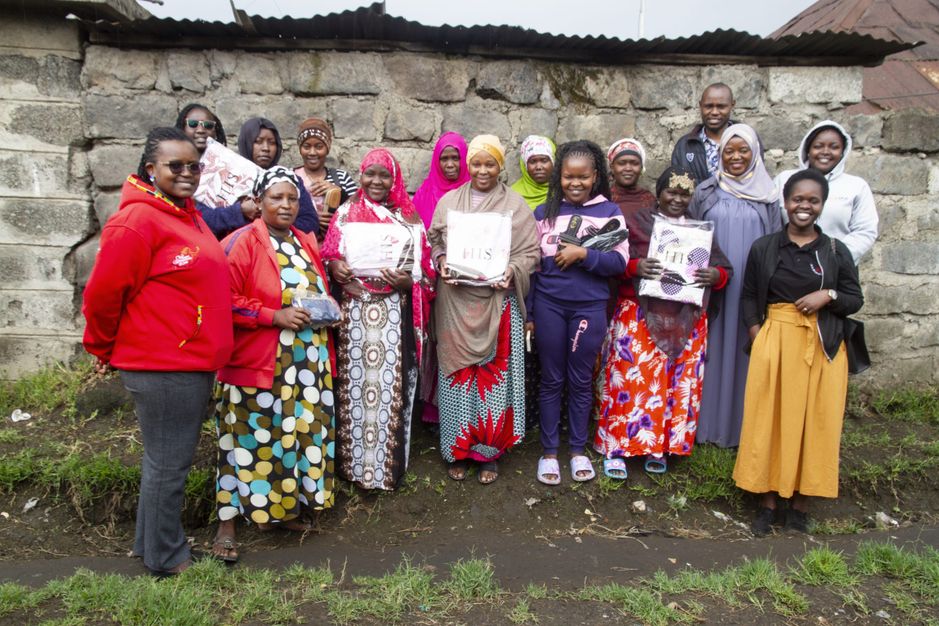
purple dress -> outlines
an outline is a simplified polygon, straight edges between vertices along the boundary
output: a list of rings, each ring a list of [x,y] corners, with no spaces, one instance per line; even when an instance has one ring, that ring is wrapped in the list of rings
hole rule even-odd
[[[762,236],[779,230],[782,226],[780,212],[777,203],[766,204],[738,198],[717,187],[707,185],[713,178],[701,185],[695,193],[693,210],[696,218],[714,221],[714,236],[734,269],[734,275],[725,288],[723,302],[719,315],[714,319],[709,319],[707,353],[701,406],[696,441],[712,443],[722,447],[736,447],[739,443],[742,422],[744,393],[749,360],[743,350],[748,340],[748,333],[740,318],[740,299],[746,262],[752,243]]]

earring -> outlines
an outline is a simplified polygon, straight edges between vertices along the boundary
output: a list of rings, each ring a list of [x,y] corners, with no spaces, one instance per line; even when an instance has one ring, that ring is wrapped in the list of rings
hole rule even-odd
[[[152,175],[150,175],[149,178],[150,182],[154,182],[155,181],[155,177]]]

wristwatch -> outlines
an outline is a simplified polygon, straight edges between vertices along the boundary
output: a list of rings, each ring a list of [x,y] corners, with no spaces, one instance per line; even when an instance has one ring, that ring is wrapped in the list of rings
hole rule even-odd
[[[836,290],[832,289],[828,289],[827,292],[828,296],[830,297],[831,301],[836,301],[838,298],[838,294]]]

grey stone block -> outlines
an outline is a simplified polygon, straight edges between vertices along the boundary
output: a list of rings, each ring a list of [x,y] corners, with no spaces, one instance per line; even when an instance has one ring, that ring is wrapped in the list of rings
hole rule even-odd
[[[671,66],[658,66],[653,68],[645,67],[631,69],[628,74],[632,103],[635,108],[648,110],[661,109],[676,109],[696,107],[700,97],[698,86],[699,78],[697,69]]]
[[[214,112],[225,124],[229,147],[237,151],[237,139],[242,123],[252,117],[265,117],[274,123],[282,137],[285,152],[295,150],[295,137],[300,123],[309,116],[327,117],[327,101],[323,99],[297,99],[280,96],[237,96],[217,98]]]
[[[94,265],[100,244],[100,231],[91,238],[81,244],[72,250],[63,263],[62,272],[65,277],[74,285],[79,289],[83,289],[89,277]]]
[[[542,135],[553,139],[556,135],[558,126],[558,117],[556,112],[533,107],[520,107],[509,111],[508,115],[514,134],[514,138],[519,145],[527,135]]]
[[[805,132],[811,125],[810,120],[806,117],[784,111],[775,110],[766,115],[747,115],[745,119],[738,120],[750,125],[757,131],[765,150],[780,149],[787,151],[797,150]]]
[[[0,290],[0,328],[23,330],[34,329],[41,329],[59,331],[78,331],[75,322],[74,292],[70,287],[67,291],[39,290]]]
[[[865,179],[875,193],[905,195],[918,195],[926,192],[928,188],[929,176],[929,162],[914,156],[903,156],[884,154],[877,154],[867,155],[852,155],[852,159],[849,163],[850,172]]]
[[[897,349],[907,342],[904,333],[908,328],[908,323],[899,317],[878,317],[864,320],[865,330],[865,339],[870,351],[875,352],[883,352]],[[868,306],[865,302],[865,312]]]
[[[11,380],[36,372],[39,368],[63,361],[70,362],[82,356],[81,337],[78,332],[61,336],[37,336],[33,331],[23,334],[0,334],[0,379]]]
[[[15,196],[33,196],[40,198],[50,195],[65,195],[71,193],[68,159],[66,155],[34,152],[20,152],[0,151],[0,194]]]
[[[861,67],[769,67],[768,95],[770,102],[788,105],[807,102],[820,104],[841,103],[855,103],[860,101],[862,97],[863,76]]]
[[[559,144],[568,141],[583,139],[592,141],[605,148],[618,138],[635,135],[635,116],[619,113],[596,113],[591,115],[569,114],[564,116],[560,121],[557,138]]]
[[[900,274],[922,275],[920,274],[934,275],[939,274],[939,241],[901,241],[884,246],[880,251],[881,261],[881,267],[885,270]],[[936,308],[935,287],[930,292],[930,297],[933,301],[932,309]],[[894,301],[894,308],[902,304],[898,301]],[[922,311],[912,311],[911,312],[922,313]]]
[[[862,284],[864,288],[865,302],[862,310],[865,315],[872,315],[883,316],[904,313],[919,315],[939,314],[939,300],[936,295],[939,284],[936,280],[931,280],[925,284],[919,279],[913,280],[901,285],[885,285],[874,283],[865,283],[862,272]],[[885,252],[888,245],[881,252]]]
[[[81,61],[50,54],[43,57],[14,55],[0,55],[0,84],[6,97],[22,99],[77,98],[81,90]]]
[[[882,141],[882,132],[884,124],[883,118],[879,115],[845,115],[834,118],[841,123],[852,137],[852,141],[855,148],[876,147],[880,146]],[[819,118],[816,122],[821,120],[823,118]]]
[[[104,191],[100,191],[95,194],[93,203],[94,215],[97,220],[99,227],[103,227],[109,218],[118,211],[120,203],[121,194],[119,190],[110,192]]]
[[[271,55],[263,55],[252,53],[242,53],[237,59],[235,72],[242,93],[266,95],[283,93],[284,89],[280,74],[280,68],[275,57]]]
[[[157,75],[158,56],[156,52],[123,49],[104,46],[91,46],[86,50],[83,74],[83,85],[94,91],[149,90],[154,87]]]
[[[384,137],[391,140],[404,141],[412,140],[429,141],[434,137],[436,130],[436,123],[434,110],[415,108],[404,103],[396,102],[391,107],[385,120]]]
[[[10,243],[17,244],[27,241],[36,245],[66,246],[71,247],[83,239],[90,229],[89,203],[84,201],[43,199],[0,198],[0,243]]]
[[[117,188],[122,185],[129,174],[137,172],[142,152],[142,146],[121,144],[105,145],[98,144],[90,151],[88,156],[93,179],[96,186],[103,189]]]
[[[439,102],[460,102],[465,100],[470,81],[475,77],[476,65],[463,60],[438,58],[424,55],[398,54],[385,56],[383,61],[393,87],[398,93],[420,101]]]
[[[479,70],[476,82],[476,93],[481,97],[489,99],[497,99],[519,104],[531,104],[537,102],[542,92],[542,82],[537,69],[533,63],[528,61],[484,61]]]
[[[507,114],[499,108],[476,101],[472,101],[461,104],[451,105],[445,108],[441,132],[452,131],[459,132],[469,141],[478,134],[492,134],[498,136],[505,144],[511,136],[511,129]]]
[[[71,287],[62,270],[63,260],[69,251],[67,247],[30,246],[22,243],[0,245],[0,274],[3,278],[4,287],[10,289],[67,289]]]
[[[11,103],[10,116],[6,130],[10,134],[33,137],[45,143],[62,146],[79,145],[85,142],[82,125],[82,118],[80,108],[71,104],[51,103]]]
[[[894,151],[911,151],[934,152],[939,151],[939,114],[916,109],[910,109],[895,112],[883,121],[882,144],[884,149]]]
[[[203,52],[185,51],[183,52],[170,52],[166,57],[166,68],[171,87],[175,89],[181,89],[192,92],[201,93],[212,85],[211,74],[208,60]]]
[[[628,108],[630,101],[629,83],[625,69],[621,67],[612,67],[610,68],[590,68],[584,71],[583,86],[583,92],[589,102],[597,106],[607,108]]]
[[[89,94],[84,97],[85,122],[88,136],[98,138],[114,138],[143,140],[152,128],[158,126],[173,126],[178,112],[176,100],[172,96],[147,94],[129,97],[124,96]]]
[[[344,98],[331,101],[329,108],[331,117],[333,121],[335,136],[341,138],[365,140],[377,140],[383,125],[379,119],[381,115],[376,100],[358,100],[351,98]]]
[[[316,53],[293,53],[287,56],[287,89],[296,95],[359,94],[376,95],[382,92],[387,83],[386,71],[379,54],[373,53],[349,52],[320,52]]]
[[[766,81],[765,70],[756,66],[706,66],[701,69],[701,73],[697,96],[694,100],[694,106],[696,106],[704,89],[709,85],[718,82],[722,82],[730,86],[734,94],[737,109],[758,108],[762,102],[762,97]]]

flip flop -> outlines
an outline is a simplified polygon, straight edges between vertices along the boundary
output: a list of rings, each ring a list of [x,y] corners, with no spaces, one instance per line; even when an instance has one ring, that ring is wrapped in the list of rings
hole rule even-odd
[[[488,461],[480,464],[477,476],[478,481],[480,484],[487,485],[491,484],[498,479],[498,463],[495,461]],[[495,475],[494,477],[488,480],[484,480],[483,476],[483,472],[488,472]]]
[[[237,551],[238,545],[233,536],[223,536],[215,538],[212,545],[213,551],[207,554],[214,559],[222,561],[226,563],[236,563],[239,558]],[[221,547],[227,554],[223,556],[214,552],[215,547]]]
[[[538,462],[537,477],[538,481],[546,485],[555,486],[561,484],[559,461],[555,458],[549,458],[541,457]],[[556,478],[547,478],[552,475]]]
[[[456,461],[448,465],[447,474],[450,479],[456,481],[463,481],[466,477],[468,469],[468,463],[464,459],[459,461]]]
[[[620,480],[626,480],[628,476],[625,460],[620,457],[615,457],[613,458],[605,458],[603,462],[603,470],[605,475],[611,479]]]
[[[667,462],[665,456],[658,457],[651,455],[647,455],[644,466],[645,472],[656,474],[663,474],[667,472]]]
[[[595,471],[589,458],[585,455],[582,454],[571,457],[570,466],[572,479],[577,482],[586,482],[594,479],[596,475]],[[588,472],[587,476],[578,476],[578,472]]]

